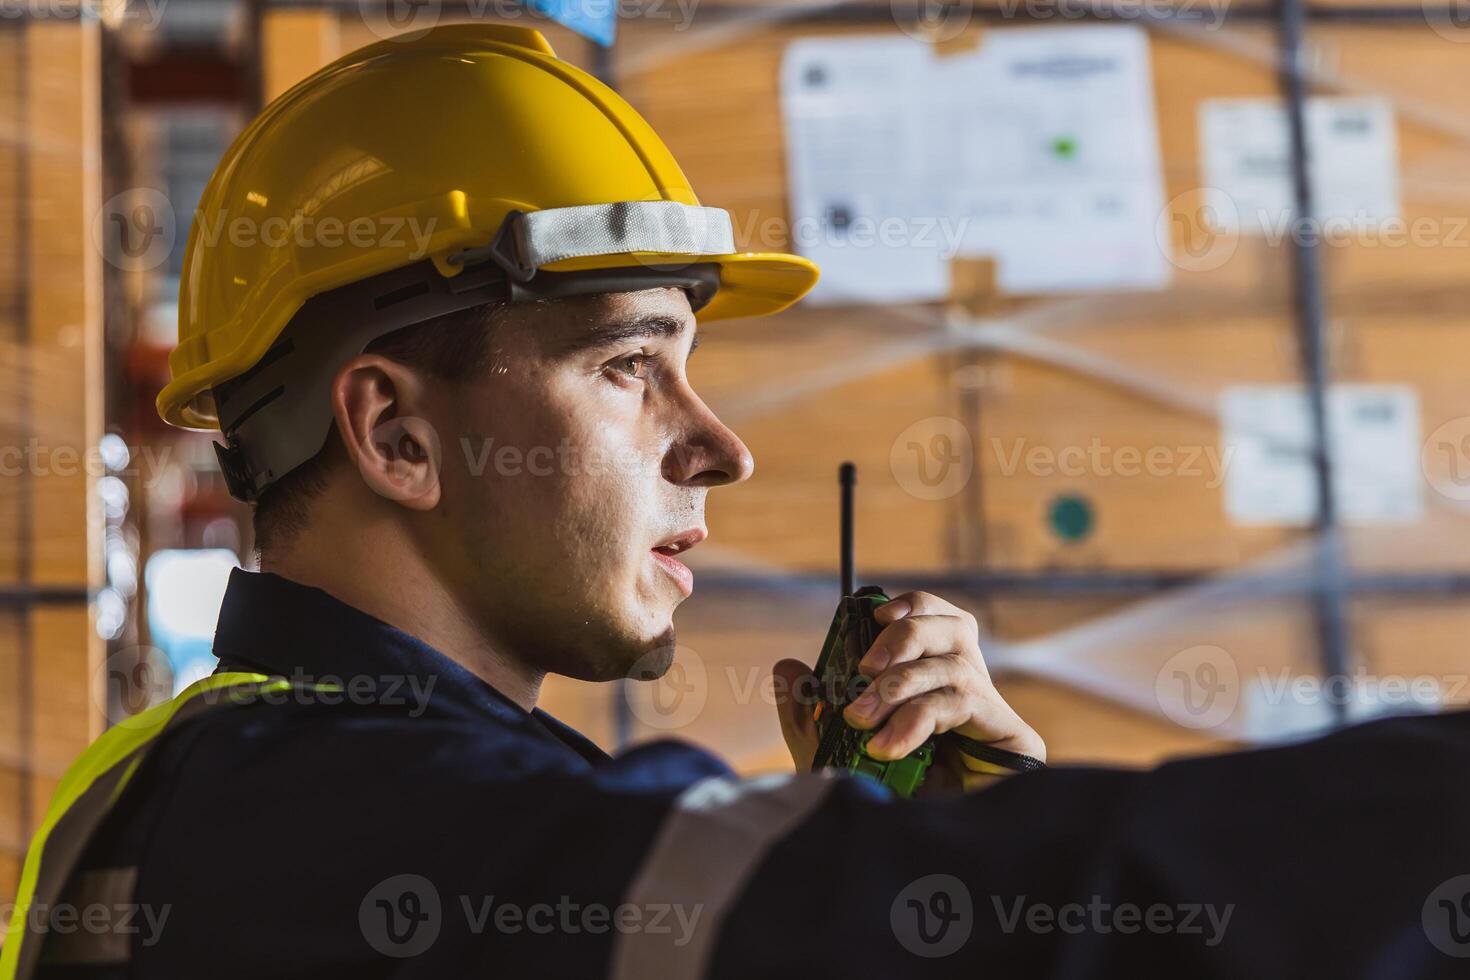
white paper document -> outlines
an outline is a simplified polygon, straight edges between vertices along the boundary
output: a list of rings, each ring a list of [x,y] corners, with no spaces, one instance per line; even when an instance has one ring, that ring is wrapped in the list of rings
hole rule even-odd
[[[823,268],[823,276],[811,297],[814,302],[894,302],[935,300],[949,295],[951,243],[947,250],[938,224],[947,213],[942,194],[930,175],[932,148],[929,119],[933,80],[930,46],[905,38],[817,39],[795,42],[788,48],[782,70],[782,107],[786,126],[792,245]]]
[[[1159,246],[1155,229],[1164,201],[1147,32],[1135,26],[1093,25],[1079,27],[993,31],[973,54],[943,59],[937,69],[951,98],[949,142],[937,158],[955,166],[947,178],[956,212],[968,219],[961,254],[996,257],[998,286],[1009,294],[1162,288],[1169,282],[1169,257]]]
[[[794,247],[823,266],[824,278],[813,297],[817,302],[935,300],[949,296],[949,262],[956,254],[995,259],[998,288],[1011,294],[1160,288],[1169,282],[1169,257],[1156,241],[1155,225],[1164,206],[1147,32],[1132,24],[990,31],[974,51],[938,57],[930,45],[910,38],[818,38],[790,44],[781,71]]]
[[[1276,99],[1205,100],[1198,112],[1203,181],[1211,190],[1211,204],[1222,231],[1282,239],[1292,232],[1295,204],[1290,162],[1290,133],[1285,107]],[[1303,115],[1316,220],[1369,228],[1401,214],[1395,121],[1391,104],[1382,98],[1314,97],[1307,101]]]
[[[1311,427],[1306,393],[1299,385],[1228,387],[1221,397],[1222,453],[1226,461],[1225,508],[1230,519],[1241,525],[1309,526],[1317,513],[1317,483],[1311,452]],[[1333,487],[1342,522],[1360,525],[1412,523],[1423,514],[1422,481],[1419,464],[1421,441],[1418,391],[1409,386],[1341,384],[1330,388],[1327,401],[1328,428],[1334,462]]]

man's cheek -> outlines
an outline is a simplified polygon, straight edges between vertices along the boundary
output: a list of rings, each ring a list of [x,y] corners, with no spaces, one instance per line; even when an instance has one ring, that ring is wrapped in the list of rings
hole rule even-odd
[[[624,454],[616,445],[596,441],[575,445],[567,457],[568,468],[560,478],[567,494],[594,507],[617,510],[625,509],[631,483],[628,478]]]

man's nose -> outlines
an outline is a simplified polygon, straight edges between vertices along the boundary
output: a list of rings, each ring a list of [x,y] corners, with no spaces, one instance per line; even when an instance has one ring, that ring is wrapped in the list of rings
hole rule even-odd
[[[664,458],[663,475],[668,481],[679,485],[709,487],[741,482],[751,476],[754,466],[752,454],[740,438],[717,417],[698,397],[691,394],[686,404],[687,412],[681,436],[673,442]]]

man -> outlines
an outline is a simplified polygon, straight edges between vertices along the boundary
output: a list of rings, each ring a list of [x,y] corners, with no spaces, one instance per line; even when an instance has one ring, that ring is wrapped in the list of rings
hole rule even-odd
[[[1443,966],[1417,918],[1432,881],[1362,887],[1333,818],[1343,787],[1322,780],[1362,743],[1366,764],[1424,770],[1465,756],[1426,727],[1344,737],[1308,755],[1208,761],[1150,774],[1074,771],[1009,776],[984,791],[897,802],[873,781],[814,773],[742,782],[707,752],[670,740],[611,757],[534,706],[547,672],[592,680],[660,676],[673,656],[673,610],[691,593],[692,575],[676,556],[704,539],[707,492],[751,474],[750,452],[697,398],[685,372],[697,321],[775,312],[802,296],[816,271],[796,256],[736,254],[724,213],[700,207],[659,139],[617,95],[563,62],[531,30],[447,27],[349,55],[274,102],[229,151],[205,195],[189,245],[173,380],[159,400],[168,421],[222,428],[221,465],[235,494],[254,503],[262,571],[233,576],[215,637],[222,672],[170,705],[106,735],[70,773],[33,848],[4,965],[18,974],[528,976],[1107,975],[1144,970],[1262,972],[1255,948],[1301,975],[1306,951],[1341,966],[1390,929],[1396,965]],[[899,757],[941,731],[1042,759],[1045,747],[990,683],[970,615],[931,594],[908,593],[880,609],[881,633],[863,660],[875,696],[847,709],[878,757]],[[1317,879],[1334,897],[1377,903],[1340,946],[1293,936],[1255,861]],[[800,769],[813,753],[811,710],[797,695],[809,668],[790,659],[775,666],[783,730]],[[244,213],[253,227],[289,227],[285,244],[210,237],[208,222]],[[1234,790],[1247,768],[1264,787],[1293,780],[1311,795],[1250,807]],[[29,911],[50,905],[115,910],[83,934]],[[1275,820],[1313,811],[1324,845],[1286,845]],[[972,757],[943,758],[957,789],[997,779]],[[1465,816],[1465,794],[1423,788],[1424,800]]]

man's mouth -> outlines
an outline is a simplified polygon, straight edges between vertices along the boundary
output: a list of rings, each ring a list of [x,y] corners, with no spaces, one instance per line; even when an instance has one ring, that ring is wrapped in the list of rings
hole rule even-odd
[[[673,557],[692,548],[707,536],[707,532],[702,526],[677,533],[649,550],[657,564],[674,579],[683,594],[687,597],[693,593],[693,573],[683,562]]]

